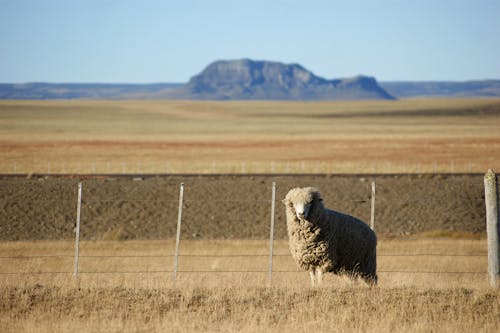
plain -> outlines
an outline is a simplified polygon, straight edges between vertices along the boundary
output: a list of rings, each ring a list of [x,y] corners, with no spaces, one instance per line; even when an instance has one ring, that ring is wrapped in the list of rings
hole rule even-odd
[[[73,277],[73,241],[0,242],[0,332],[106,331],[110,332],[167,331],[179,332],[202,331],[246,332],[265,331],[382,331],[445,332],[496,331],[500,325],[500,292],[489,288],[486,274],[485,239],[438,238],[426,236],[379,240],[379,261],[380,285],[375,288],[341,277],[328,277],[325,288],[309,289],[307,274],[296,269],[288,255],[286,241],[277,240],[271,287],[268,287],[268,242],[261,240],[186,240],[182,242],[180,268],[175,289],[172,277],[172,240],[84,241],[81,248],[81,269],[77,282]],[[484,172],[487,168],[500,166],[500,101],[491,99],[409,100],[385,102],[292,103],[284,102],[90,101],[0,101],[0,173],[228,173],[277,172],[303,173]]]
[[[300,173],[323,172],[343,173],[432,172],[484,172],[487,168],[500,166],[500,100],[490,99],[416,100],[348,102],[214,102],[172,101],[96,101],[74,100],[50,101],[0,101],[0,172],[5,173],[269,173],[273,172]]]

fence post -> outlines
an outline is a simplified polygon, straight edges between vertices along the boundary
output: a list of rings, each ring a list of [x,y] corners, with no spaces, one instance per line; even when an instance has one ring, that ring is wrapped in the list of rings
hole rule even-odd
[[[80,228],[81,209],[82,193],[82,184],[80,181],[78,184],[78,189],[77,210],[76,227],[75,234],[76,232],[75,239],[75,252],[74,271],[73,276],[76,281],[78,279],[79,257],[79,250]]]
[[[376,186],[374,181],[372,181],[371,186],[371,214],[370,225],[371,229],[375,231],[374,225],[375,221],[375,200]]]
[[[489,169],[484,177],[485,195],[486,216],[488,249],[488,268],[490,284],[493,288],[497,287],[497,281],[500,272],[499,269],[500,266],[499,261],[499,230],[498,197],[498,191],[497,178],[493,170]]]
[[[275,209],[275,200],[276,188],[276,184],[274,181],[272,184],[272,189],[271,210],[270,235],[269,246],[270,246],[269,253],[269,261],[268,282],[268,286],[271,286],[272,281],[273,259],[273,251],[274,235],[274,231]]]
[[[181,183],[180,186],[179,198],[178,219],[177,226],[176,239],[175,252],[174,259],[173,280],[173,286],[175,289],[176,285],[176,280],[178,267],[179,247],[181,230],[182,212],[183,203],[184,187],[184,183]]]

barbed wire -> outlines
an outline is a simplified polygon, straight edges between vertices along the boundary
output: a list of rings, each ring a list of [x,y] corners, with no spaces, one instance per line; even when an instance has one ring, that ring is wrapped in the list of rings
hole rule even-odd
[[[377,273],[416,274],[487,274],[487,271],[419,271],[397,270],[378,270]],[[77,275],[84,274],[144,274],[167,273],[174,273],[170,270],[148,270],[144,271],[79,271]],[[269,273],[269,270],[177,270],[177,273],[249,273]],[[39,275],[62,274],[74,275],[74,272],[64,271],[49,271],[45,272],[0,272],[0,275]],[[272,273],[293,273],[302,274],[306,271],[294,270],[273,270]]]
[[[164,205],[166,203],[178,204],[179,200],[177,199],[120,199],[113,200],[115,199],[82,199],[82,205],[91,205],[100,204],[123,203],[156,203]],[[221,203],[219,202],[230,203],[264,203],[269,204],[273,201],[269,199],[243,199],[239,200],[231,199],[226,200],[210,200],[210,202]],[[50,199],[44,198],[46,199],[36,199],[32,200],[32,203],[47,203],[72,204],[77,201],[73,199],[62,199],[56,198]],[[369,203],[371,199],[346,199],[341,202],[350,202],[360,204]],[[26,200],[10,200],[3,198],[5,199],[0,199],[0,202],[9,203],[26,203]],[[198,202],[202,203],[204,199],[184,199],[182,203],[194,203]],[[417,202],[420,200],[411,200],[402,204]],[[282,199],[276,199],[274,203],[280,203]],[[427,200],[426,202],[431,202],[431,200]]]
[[[171,203],[177,204],[179,201],[175,196],[178,187],[172,186],[169,196],[164,199],[159,198],[151,199],[137,199],[129,195],[141,195],[137,186],[123,198],[101,200],[93,198],[85,199],[85,196],[92,196],[100,194],[94,192],[84,193],[83,207],[92,208],[88,206],[109,203],[145,203],[156,202],[160,204]],[[424,256],[441,257],[488,257],[484,253],[462,254],[424,253],[381,253],[377,257],[420,257]],[[405,270],[379,270],[378,273],[389,274],[397,273],[402,274],[485,274],[488,272],[468,271],[427,271]],[[179,257],[204,258],[227,258],[250,257],[269,257],[269,254],[179,254]],[[103,259],[110,258],[167,258],[174,257],[174,254],[166,254],[162,255],[80,255],[79,258]],[[169,270],[142,270],[138,271],[79,271],[78,274],[140,274],[173,273]],[[177,270],[178,273],[268,273],[270,270]],[[0,256],[0,259],[23,260],[57,258],[75,258],[71,255],[60,255]],[[273,200],[265,199],[225,199],[211,200],[211,202],[238,203],[264,203],[269,204]],[[59,271],[45,272],[0,272],[0,275],[28,275],[61,274],[74,274],[73,272]],[[399,205],[434,203],[433,198],[416,199],[403,197],[396,203]],[[346,203],[365,204],[371,202],[368,197],[343,198],[339,200]],[[198,190],[209,193],[211,186],[200,186],[194,184],[190,185],[191,190]],[[74,201],[65,197],[57,197],[51,199],[34,200],[39,202],[70,201]],[[273,273],[305,273],[299,270],[272,270]],[[186,204],[204,202],[200,199],[187,199],[182,200]],[[387,195],[393,195],[389,192],[377,195],[377,201]],[[290,257],[290,254],[273,254],[272,257]],[[11,200],[7,199],[1,200],[7,202],[25,202],[21,200]],[[270,190],[269,184],[262,184],[263,189]],[[477,191],[482,190],[482,186],[472,185]],[[389,188],[377,183],[377,187]],[[484,199],[478,196],[477,201]],[[454,186],[459,189],[464,186]],[[233,221],[247,221],[233,219]]]
[[[140,199],[119,198],[115,199],[82,199],[82,205],[87,205],[109,203],[159,203],[157,204],[173,203],[178,204],[178,198],[165,199],[161,198],[149,199]],[[270,199],[217,199],[209,201],[218,203],[222,202],[227,203],[264,203],[268,204],[273,201]],[[397,205],[405,205],[418,203],[427,204],[436,203],[433,198],[420,199],[412,198],[403,198],[399,197],[397,201]],[[46,198],[42,199],[33,199],[30,203],[47,203],[72,204],[76,202],[76,199],[60,198]],[[364,204],[370,203],[372,197],[366,198],[339,198],[335,199],[335,202],[349,203]],[[3,197],[0,202],[7,203],[26,203],[26,199],[12,200]],[[183,203],[202,203],[205,201],[201,198],[199,199],[184,199]],[[386,199],[387,194],[377,194],[377,200]],[[472,200],[484,202],[484,197],[478,197]],[[276,199],[274,203],[280,203],[282,199]],[[483,187],[478,192],[484,191]],[[389,199],[394,200],[391,196]]]
[[[487,254],[451,254],[429,253],[401,254],[377,254],[377,257],[419,257],[423,256],[442,257],[487,257]],[[225,258],[238,257],[269,257],[269,254],[178,254],[179,257]],[[165,258],[174,257],[176,254],[168,254],[164,255],[79,255],[79,258]],[[21,260],[55,258],[74,258],[74,255],[31,255],[29,256],[22,255],[18,256],[0,256],[0,259],[17,259]],[[273,254],[273,257],[287,257],[292,256],[289,254]]]

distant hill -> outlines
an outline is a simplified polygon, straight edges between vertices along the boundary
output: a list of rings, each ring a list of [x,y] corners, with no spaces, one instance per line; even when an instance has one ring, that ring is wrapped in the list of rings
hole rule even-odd
[[[199,74],[191,78],[186,85],[166,92],[164,96],[168,98],[222,100],[350,100],[373,99],[394,99],[386,91],[379,86],[374,78],[363,76],[358,76],[346,79],[327,80],[314,74],[298,64],[285,64],[277,62],[263,61],[255,61],[247,59],[231,60],[217,61],[209,65]]]
[[[263,61],[255,61],[248,59],[217,61],[209,65],[200,73],[194,76],[185,84],[168,83],[148,84],[70,84],[31,83],[21,84],[0,84],[0,99],[73,99],[77,98],[92,99],[177,99],[200,100],[348,100],[371,99],[395,99],[379,86],[375,78],[364,76],[358,76],[346,79],[340,79],[328,80],[315,75],[298,64],[285,64],[277,62]]]
[[[416,82],[408,81],[403,81],[399,82],[395,81],[389,82],[380,82],[379,85],[392,95],[398,98],[425,97],[500,97],[500,80],[480,80],[476,81],[453,82],[439,81]]]
[[[56,84],[50,83],[27,83],[23,84],[0,84],[0,99],[114,99],[154,97],[157,94],[161,94],[167,90],[181,86],[183,84],[169,83],[147,84],[99,84],[85,83],[81,84],[69,83]]]
[[[366,76],[338,79],[326,79],[316,75],[298,64],[287,64],[269,61],[256,61],[247,59],[215,61],[185,83],[124,84],[60,83],[48,83],[0,84],[0,99],[177,99],[202,100],[356,100],[428,97],[500,97],[500,80],[491,80],[456,82],[424,82],[402,81],[377,82],[375,78]]]

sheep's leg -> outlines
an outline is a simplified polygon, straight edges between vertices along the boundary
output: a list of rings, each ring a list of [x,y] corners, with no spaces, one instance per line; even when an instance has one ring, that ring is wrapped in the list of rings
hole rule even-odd
[[[320,267],[316,267],[309,271],[311,282],[311,286],[314,287],[320,286],[322,284],[322,280],[323,272],[321,268]]]
[[[321,268],[320,267],[316,267],[316,278],[317,284],[318,286],[322,285],[323,272]]]
[[[309,272],[311,284],[311,287],[314,287],[315,285],[315,274],[313,270],[309,271]]]
[[[367,286],[373,287],[377,286],[377,275],[375,274],[365,274],[367,275],[363,276],[364,281],[369,285]]]

